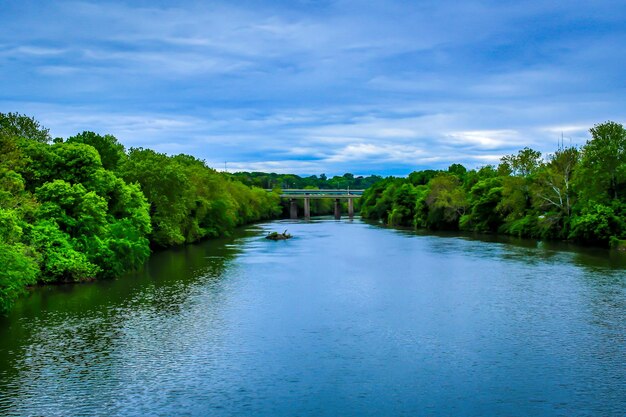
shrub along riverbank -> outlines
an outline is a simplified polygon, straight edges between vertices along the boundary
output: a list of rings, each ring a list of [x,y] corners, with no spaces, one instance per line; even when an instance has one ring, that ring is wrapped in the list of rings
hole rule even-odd
[[[608,122],[590,128],[591,138],[582,148],[561,146],[544,160],[540,152],[526,148],[513,155],[503,157],[498,166],[486,166],[476,170],[468,170],[460,164],[451,165],[446,171],[425,170],[411,173],[407,178],[388,178],[377,183],[365,191],[361,203],[361,214],[364,218],[381,221],[389,225],[406,226],[436,230],[462,230],[499,233],[544,239],[565,239],[587,244],[621,246],[626,238],[626,131],[620,123]]]
[[[117,276],[141,266],[148,257],[152,248],[163,248],[197,241],[226,234],[238,225],[279,216],[281,212],[279,194],[255,187],[249,187],[208,167],[204,162],[188,155],[169,156],[147,149],[133,148],[128,151],[112,136],[85,132],[66,139],[52,139],[48,131],[31,118],[17,114],[0,114],[0,312],[6,311],[27,286],[39,283],[76,282]]]

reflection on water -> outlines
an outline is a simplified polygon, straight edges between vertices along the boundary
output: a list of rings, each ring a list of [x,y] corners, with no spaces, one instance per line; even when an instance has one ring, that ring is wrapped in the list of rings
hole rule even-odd
[[[552,243],[447,234],[431,235],[379,228],[357,221],[277,222],[251,227],[230,238],[155,254],[143,271],[112,281],[38,289],[19,303],[9,317],[0,319],[0,415],[546,415],[623,415],[626,403],[626,258],[613,252]],[[292,240],[275,242],[262,238],[269,231],[286,229],[295,236]]]

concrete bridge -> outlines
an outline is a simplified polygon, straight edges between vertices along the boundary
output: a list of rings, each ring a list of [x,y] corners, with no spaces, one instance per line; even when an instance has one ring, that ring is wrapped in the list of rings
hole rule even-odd
[[[298,212],[297,199],[304,199],[304,219],[310,219],[310,199],[334,199],[334,213],[335,219],[340,219],[341,215],[341,206],[340,202],[343,198],[348,200],[348,214],[351,219],[354,215],[354,199],[361,197],[364,190],[336,189],[283,189],[280,198],[288,198],[290,202],[290,219],[298,219]]]

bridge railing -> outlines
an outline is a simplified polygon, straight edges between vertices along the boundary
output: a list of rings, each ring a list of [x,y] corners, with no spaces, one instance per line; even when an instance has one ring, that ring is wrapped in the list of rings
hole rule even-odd
[[[326,195],[330,196],[351,195],[362,195],[364,191],[363,189],[282,189],[281,192],[282,195]],[[269,189],[265,191],[273,191]]]
[[[341,215],[341,207],[340,200],[348,199],[348,214],[351,219],[354,215],[354,200],[360,198],[365,190],[359,189],[356,190],[352,189],[282,189],[279,197],[290,200],[289,210],[291,219],[298,219],[298,205],[296,200],[300,199],[304,199],[304,219],[310,219],[310,204],[312,199],[334,199],[334,213],[335,219],[340,219]]]

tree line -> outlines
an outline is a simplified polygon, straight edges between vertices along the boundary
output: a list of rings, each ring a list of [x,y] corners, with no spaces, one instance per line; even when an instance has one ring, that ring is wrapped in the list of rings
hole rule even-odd
[[[346,173],[341,176],[335,176],[328,178],[325,174],[302,177],[294,174],[283,174],[259,172],[238,172],[230,175],[234,178],[249,186],[254,186],[266,189],[280,188],[285,189],[291,188],[296,189],[365,189],[377,182],[384,178],[376,175],[364,176],[356,176],[350,173]]]
[[[556,151],[545,158],[536,150],[525,148],[514,154],[503,157],[497,166],[488,165],[476,170],[468,170],[460,164],[454,164],[444,171],[429,170],[413,172],[406,178],[386,178],[366,190],[361,202],[361,214],[364,218],[381,221],[389,225],[444,230],[461,230],[496,233],[543,239],[562,239],[597,245],[621,245],[620,241],[626,238],[626,131],[621,124],[609,121],[590,128],[591,137],[582,148],[560,145]]]
[[[356,176],[351,173],[347,173],[329,178],[323,173],[319,176],[313,175],[303,177],[293,174],[283,174],[259,172],[237,172],[229,175],[233,178],[249,186],[269,189],[365,189],[382,180],[384,178],[378,175],[360,176]],[[334,213],[334,201],[330,199],[312,199],[310,203],[310,211],[311,215],[328,215]],[[289,216],[289,202],[285,200],[281,202],[282,210],[282,214],[285,218]],[[297,201],[300,213],[304,210],[304,203],[301,199]],[[342,211],[347,211],[347,201],[342,203]],[[359,211],[359,199],[355,200],[355,210]]]
[[[168,156],[149,149],[132,148],[127,151],[113,135],[101,135],[86,131],[66,139],[50,137],[49,131],[32,118],[15,113],[0,113],[0,312],[7,310],[27,286],[39,283],[76,282],[117,276],[141,266],[149,256],[152,248],[164,248],[227,234],[238,225],[279,216],[281,211],[279,194],[244,184],[209,167],[203,161],[188,155]]]

